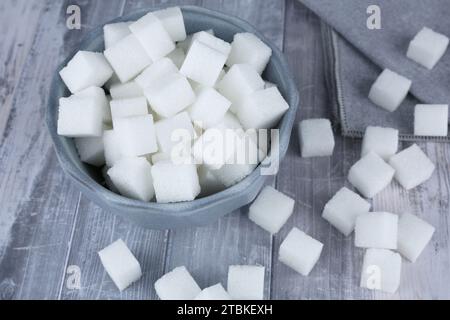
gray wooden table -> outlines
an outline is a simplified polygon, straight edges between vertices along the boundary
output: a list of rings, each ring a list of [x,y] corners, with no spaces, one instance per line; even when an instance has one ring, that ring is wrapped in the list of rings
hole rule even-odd
[[[363,251],[353,247],[353,238],[345,238],[320,217],[323,206],[333,193],[345,184],[348,169],[359,157],[360,141],[336,137],[336,148],[333,157],[310,160],[299,158],[298,140],[293,133],[289,151],[274,182],[279,189],[297,200],[294,216],[278,235],[272,237],[251,223],[246,216],[246,208],[228,215],[206,227],[172,231],[157,231],[145,230],[102,210],[82,196],[58,165],[44,122],[44,113],[50,82],[56,67],[92,28],[122,14],[161,3],[200,5],[235,15],[247,20],[283,49],[296,76],[301,97],[301,109],[296,119],[321,116],[329,118],[329,102],[324,80],[318,18],[296,1],[226,0],[151,1],[147,0],[1,0],[0,5],[0,191],[0,299],[156,299],[153,283],[164,273],[179,265],[186,265],[202,287],[221,282],[225,284],[229,264],[259,264],[267,267],[265,298],[280,299],[357,299],[398,298],[411,299],[450,298],[449,202],[450,198],[450,147],[446,144],[420,144],[437,165],[437,171],[428,182],[409,193],[394,183],[373,201],[373,208],[399,213],[410,212],[424,218],[438,228],[432,241],[415,264],[403,262],[401,287],[394,296],[358,288]],[[277,261],[279,244],[294,225],[325,243],[321,258],[309,277],[300,276]],[[120,294],[106,274],[97,256],[98,251],[119,237],[126,241],[141,263],[144,274],[142,280]],[[82,8],[82,29],[69,31],[66,27],[66,8],[75,3]],[[82,273],[80,287],[71,285],[78,270]]]

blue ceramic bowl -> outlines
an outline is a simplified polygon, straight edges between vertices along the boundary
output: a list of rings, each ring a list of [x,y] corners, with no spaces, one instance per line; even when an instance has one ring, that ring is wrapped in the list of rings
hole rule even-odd
[[[57,124],[59,97],[71,95],[56,72],[52,85],[46,116],[46,122],[52,138],[60,164],[64,170],[76,183],[87,197],[107,211],[121,216],[145,228],[156,229],[170,229],[191,226],[204,225],[212,222],[224,215],[250,203],[256,196],[263,186],[267,176],[261,175],[261,165],[246,178],[237,184],[223,191],[207,197],[197,199],[189,202],[169,204],[148,203],[126,198],[112,192],[102,185],[102,176],[99,169],[92,167],[81,162],[74,145],[73,139],[68,138],[57,135]],[[246,22],[237,18],[203,8],[185,5],[182,9],[188,34],[207,29],[214,29],[215,35],[231,43],[235,33],[244,32],[251,32],[255,34],[272,48],[273,55],[263,77],[276,84],[290,106],[279,125],[279,154],[281,159],[286,153],[299,101],[299,95],[295,83],[283,54],[261,34],[253,27]],[[79,50],[98,51],[104,50],[102,25],[96,29],[81,43]],[[132,14],[118,18],[110,22],[136,20],[153,9],[144,9]],[[60,65],[59,71],[71,59],[73,55]]]

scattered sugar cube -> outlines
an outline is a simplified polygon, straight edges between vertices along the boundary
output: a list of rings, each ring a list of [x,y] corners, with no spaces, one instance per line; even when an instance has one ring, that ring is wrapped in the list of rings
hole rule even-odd
[[[409,190],[419,185],[429,179],[435,170],[435,166],[422,150],[415,144],[413,145],[390,158],[389,164],[395,169],[395,178],[405,189]]]
[[[152,170],[152,174],[157,202],[160,203],[166,203],[188,201],[194,200],[199,194],[201,192],[199,182],[196,165],[190,164],[174,164],[168,161],[162,161],[153,165]]]
[[[179,48],[177,48],[174,50],[166,56],[168,58],[173,62],[178,69],[180,69],[185,59],[186,55],[183,49]]]
[[[142,116],[138,116],[123,118],[117,118],[114,122],[114,129],[117,134],[121,149],[122,149],[124,154],[128,156],[140,156],[150,154],[158,151],[154,124],[152,115],[146,115]]]
[[[63,81],[71,92],[74,93],[93,86],[100,87],[104,85],[109,80],[113,74],[113,70],[103,54],[95,52],[79,51],[75,55],[64,68],[60,71],[60,75]]]
[[[217,178],[212,172],[212,171],[205,166],[201,164],[198,168],[199,183],[201,188],[201,196],[208,196],[219,192],[225,189],[225,187]]]
[[[165,57],[157,61],[144,70],[138,77],[136,77],[135,81],[143,90],[154,82],[158,80],[169,74],[178,73],[178,70],[174,63],[169,58]]]
[[[383,160],[388,161],[390,157],[397,153],[399,140],[398,135],[398,130],[390,128],[372,126],[368,126],[365,131],[362,143],[362,149],[361,156],[366,156],[369,152],[373,152],[379,155]]]
[[[180,74],[176,73],[177,74],[167,74],[158,81],[152,83],[146,88],[144,92],[153,110],[159,115],[166,118],[171,117],[183,110],[195,101],[195,94],[186,78]]]
[[[381,157],[374,153],[370,152],[353,165],[349,171],[348,180],[365,198],[372,198],[386,187],[389,185],[395,173],[394,169],[384,161]]]
[[[100,137],[76,138],[74,142],[81,160],[82,162],[98,167],[104,166],[105,162],[104,148],[103,141],[103,136]]]
[[[389,250],[372,248],[373,249],[367,249],[364,258],[362,270],[360,286],[372,290],[380,290],[389,293],[395,293],[399,287],[401,271],[401,258],[399,254]]]
[[[208,46],[222,53],[228,57],[230,53],[231,49],[231,45],[227,42],[217,37],[212,33],[205,31],[202,31],[198,32],[193,35],[192,42],[197,41],[199,41]]]
[[[342,233],[346,236],[349,236],[354,230],[356,218],[363,213],[368,213],[371,206],[372,205],[354,192],[345,187],[343,187],[334,195],[332,199],[328,201],[323,210],[322,217],[330,223]]]
[[[230,101],[219,93],[213,88],[204,88],[199,90],[197,97],[195,101],[189,108],[189,114],[193,122],[194,122],[201,128],[207,129],[213,127],[219,123],[223,118],[231,105]]]
[[[140,264],[126,245],[123,240],[119,239],[105,248],[98,252],[102,264],[106,271],[120,291],[122,291],[141,278],[142,274]]]
[[[448,136],[448,105],[431,105],[419,104],[415,106],[414,119],[414,134],[421,136]]]
[[[102,110],[102,114],[103,122],[106,123],[110,123],[112,118],[111,117],[111,112],[108,99],[103,89],[98,87],[90,87],[76,93],[74,96],[80,97],[83,98],[93,98],[100,107]]]
[[[237,33],[234,37],[232,44],[232,49],[226,64],[230,67],[236,64],[246,63],[252,65],[259,74],[262,74],[266,67],[271,57],[272,53],[271,48],[258,38],[258,37],[251,33]]]
[[[392,112],[396,110],[404,100],[408,93],[412,83],[410,80],[388,69],[384,69],[382,73],[378,77],[370,89],[369,98],[373,103],[386,110]]]
[[[104,54],[122,83],[128,82],[134,78],[153,62],[148,55],[135,35],[131,34],[118,42],[111,47],[105,50]]]
[[[203,289],[200,293],[195,299],[196,300],[231,300],[231,298],[222,285],[220,283],[213,286]]]
[[[398,249],[399,253],[412,262],[415,262],[424,249],[430,241],[435,230],[435,228],[425,221],[409,213],[405,213],[400,216],[398,227]]]
[[[171,7],[166,9],[155,11],[154,14],[161,22],[165,29],[171,37],[172,41],[176,42],[185,40],[187,35],[186,36],[186,31],[182,12],[179,7]]]
[[[258,196],[249,209],[249,219],[272,234],[277,234],[292,214],[294,209],[295,201],[291,198],[278,191],[270,186],[266,186]]]
[[[155,123],[156,135],[160,151],[166,154],[171,155],[172,148],[177,144],[182,143],[187,143],[191,146],[191,142],[195,137],[196,135],[190,118],[187,112],[182,112],[172,117],[161,120]]]
[[[304,276],[308,276],[311,271],[319,259],[324,244],[313,238],[296,228],[293,228],[292,230],[281,244],[279,251],[279,259],[280,261]]]
[[[111,167],[119,160],[124,157],[124,153],[120,144],[120,141],[115,131],[113,130],[105,130],[103,134],[103,141],[105,156],[105,160],[107,167]]]
[[[161,300],[192,300],[200,294],[201,290],[200,288],[189,272],[186,267],[182,266],[174,269],[170,272],[166,274],[156,281],[154,286],[157,294]]]
[[[122,83],[118,83],[111,86],[110,91],[110,92],[112,99],[123,99],[140,97],[144,96],[144,94],[142,88],[134,81],[129,81],[131,82]]]
[[[357,217],[355,225],[355,246],[357,247],[370,248],[397,249],[398,221],[398,216],[394,214],[385,212],[373,212],[361,214]]]
[[[114,185],[122,195],[136,200],[140,200],[146,202],[150,201],[154,196],[155,192],[154,191],[151,173],[151,164],[144,158],[137,157],[135,158],[124,158],[116,162],[113,167],[109,169],[107,173]]]
[[[122,118],[136,116],[143,116],[149,114],[148,110],[147,101],[145,97],[136,97],[138,98],[133,98],[113,100],[110,103],[113,122],[119,118]]]
[[[104,35],[105,49],[107,49],[111,47],[121,40],[131,34],[131,30],[129,28],[130,22],[120,22],[118,23],[108,24],[104,26],[103,31],[104,29]]]
[[[227,286],[228,292],[232,299],[237,300],[263,300],[264,296],[264,286],[265,268],[262,266],[240,265],[233,265],[229,266],[228,275],[228,282]]]
[[[428,28],[424,27],[417,34],[410,43],[408,49],[407,53],[407,57],[431,70],[434,67],[444,54],[447,49],[449,42],[449,38],[442,34],[436,32]]]
[[[308,119],[300,122],[299,127],[299,139],[302,158],[326,156],[331,156],[334,150],[335,142],[330,120],[326,119]]]

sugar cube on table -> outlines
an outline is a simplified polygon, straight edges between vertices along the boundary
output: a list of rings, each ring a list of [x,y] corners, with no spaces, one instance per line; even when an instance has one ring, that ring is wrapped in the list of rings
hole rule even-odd
[[[271,48],[262,41],[255,35],[251,33],[237,33],[234,37],[231,47],[231,51],[226,64],[230,67],[236,64],[246,63],[252,65],[259,74],[262,74],[266,67],[271,57],[272,53]]]
[[[59,103],[59,108],[57,130],[58,134],[67,137],[100,137],[103,132],[103,109],[97,102],[95,98],[81,98],[74,96],[67,98],[60,98]]]
[[[92,86],[101,87],[110,79],[114,72],[110,65],[102,53],[83,51],[78,51],[75,55],[60,72],[60,76],[65,84],[72,93],[75,93]]]
[[[110,87],[110,92],[112,99],[123,99],[139,97],[145,96],[144,95],[142,88],[134,81],[128,81],[130,82],[123,83],[119,83],[115,84]]]
[[[111,112],[108,99],[103,89],[98,87],[90,87],[76,93],[74,96],[84,98],[93,98],[100,107],[102,110],[102,114],[103,122],[106,123],[110,123],[112,118],[111,117]]]
[[[187,267],[181,266],[183,267],[178,267],[163,276],[155,282],[154,286],[157,294],[161,300],[193,300],[200,294],[201,290],[197,283],[186,268]]]
[[[264,300],[264,287],[265,267],[261,266],[245,265],[229,265],[227,286],[228,292],[232,299],[237,300]]]
[[[249,209],[249,219],[264,229],[272,234],[277,234],[292,214],[294,209],[295,201],[291,198],[278,191],[270,186],[266,186],[258,196]]]
[[[397,249],[398,221],[398,216],[394,214],[386,212],[371,212],[358,215],[355,225],[355,246],[357,247],[370,248]]]
[[[174,74],[167,74],[158,81],[151,83],[144,91],[145,94],[153,110],[159,115],[165,118],[171,117],[183,110],[195,101],[195,94],[186,78],[180,74],[176,73]]]
[[[178,7],[171,7],[161,10],[155,11],[154,14],[161,22],[165,29],[168,33],[174,42],[182,41],[186,39],[186,32],[183,15],[181,9]]]
[[[387,164],[381,157],[371,151],[354,164],[349,171],[348,178],[349,182],[366,198],[372,198],[390,184],[395,173],[394,168]]]
[[[118,136],[114,130],[105,130],[103,134],[103,143],[105,155],[105,160],[107,167],[111,167],[119,160],[124,157],[124,153],[120,144],[120,140],[119,140]]]
[[[400,105],[406,97],[412,84],[411,80],[388,69],[384,69],[382,73],[378,77],[372,86],[369,93],[369,98],[373,103],[382,108],[388,111],[392,112],[396,110]]]
[[[120,291],[122,291],[141,278],[142,272],[140,265],[136,258],[123,241],[121,238],[98,252],[102,264],[106,271]]]
[[[158,80],[168,74],[178,73],[178,69],[172,61],[169,58],[165,57],[155,62],[147,68],[137,77],[136,77],[135,81],[143,90],[154,82]]]
[[[331,156],[334,150],[335,142],[330,120],[326,119],[309,119],[299,122],[299,140],[301,152],[301,156],[304,158],[327,156]]]
[[[172,61],[178,69],[180,69],[185,59],[186,55],[183,49],[177,47],[177,48],[167,55],[166,57]]]
[[[160,151],[166,154],[170,155],[173,147],[178,144],[187,144],[190,146],[196,135],[190,118],[187,112],[182,112],[172,117],[161,120],[155,123],[156,135]]]
[[[234,113],[238,112],[239,105],[244,99],[246,97],[258,90],[264,89],[264,81],[251,65],[247,64],[235,64],[230,69],[217,84],[217,90],[233,103],[230,110]]]
[[[414,117],[414,134],[421,136],[442,136],[446,137],[448,134],[448,127],[449,123],[448,118],[448,105],[435,105],[419,104],[415,106]]]
[[[213,88],[204,88],[199,90],[197,97],[194,103],[189,107],[188,111],[192,121],[196,123],[199,127],[205,129],[213,127],[219,123],[223,118],[225,114],[229,109],[231,105],[230,101],[219,93]]]
[[[192,201],[201,193],[196,164],[175,164],[169,161],[160,161],[153,165],[152,170],[152,174],[156,196],[157,203],[167,203],[187,201]]]
[[[135,35],[131,34],[130,35],[121,40],[111,47],[105,50],[104,54],[122,83],[126,83],[134,78],[153,62],[152,60],[143,47]]]
[[[413,145],[390,158],[389,165],[395,169],[395,178],[405,189],[409,190],[416,187],[430,178],[435,169],[435,166],[422,150],[415,143]]]
[[[103,27],[104,33],[105,50],[111,47],[119,41],[131,34],[131,30],[129,28],[129,24],[130,26],[131,22],[120,22],[118,23],[108,24]]]
[[[409,213],[405,213],[400,216],[398,227],[398,250],[400,254],[412,262],[415,262],[431,239],[435,229],[432,225],[414,215]]]
[[[205,31],[202,31],[195,33],[192,38],[192,42],[197,41],[199,41],[208,46],[222,53],[228,57],[230,53],[231,49],[231,45],[227,42],[217,37],[212,33]]]
[[[149,114],[146,97],[138,97],[136,98],[132,98],[112,100],[110,103],[113,122],[119,118],[129,117],[136,116],[141,116]]]
[[[346,236],[349,236],[354,230],[356,219],[360,214],[368,213],[371,206],[371,204],[354,192],[345,187],[343,187],[328,201],[323,210],[322,217],[330,223],[342,233]]]
[[[410,43],[408,49],[407,53],[407,57],[431,70],[437,63],[439,61],[446,51],[449,43],[449,38],[442,34],[436,32],[426,27],[424,27],[419,31]]]
[[[225,189],[225,187],[211,171],[210,169],[203,165],[200,165],[198,168],[199,183],[201,188],[201,192],[200,195],[203,196],[208,196],[216,193],[221,191]]]
[[[82,162],[98,167],[105,165],[105,156],[104,151],[103,136],[100,137],[79,138],[75,138],[74,142],[79,155]]]
[[[213,286],[204,289],[198,294],[194,300],[231,300],[231,298],[222,285],[220,283]]]
[[[297,272],[307,277],[319,259],[323,248],[323,244],[317,240],[311,237],[297,228],[294,227],[282,243],[279,250],[279,260]]]
[[[114,131],[116,132],[120,145],[120,147],[124,155],[129,156],[140,156],[150,154],[158,151],[155,129],[152,115],[145,115],[141,116],[137,116],[124,118],[118,118],[114,120]]]
[[[398,135],[398,130],[390,128],[373,126],[368,126],[365,131],[362,143],[362,147],[361,156],[364,156],[371,152],[378,154],[383,160],[388,161],[390,157],[397,153],[399,140]]]

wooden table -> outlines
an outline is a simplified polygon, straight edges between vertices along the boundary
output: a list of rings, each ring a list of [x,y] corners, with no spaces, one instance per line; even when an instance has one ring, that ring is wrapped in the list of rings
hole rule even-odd
[[[0,5],[0,211],[0,299],[156,299],[153,282],[166,272],[177,266],[186,265],[202,288],[221,281],[225,286],[228,266],[232,264],[259,264],[266,267],[265,297],[275,299],[295,299],[450,298],[449,204],[450,184],[449,166],[450,148],[448,144],[420,144],[437,165],[437,171],[428,182],[408,193],[394,183],[373,200],[373,209],[416,214],[433,224],[437,229],[432,241],[415,264],[403,262],[401,287],[394,296],[358,288],[363,251],[354,247],[352,237],[345,238],[320,217],[325,202],[346,183],[347,170],[359,157],[360,141],[336,137],[336,148],[332,158],[300,159],[297,136],[293,133],[289,151],[274,182],[279,190],[296,199],[295,215],[279,234],[272,237],[246,218],[247,207],[233,213],[206,227],[172,231],[157,231],[145,230],[102,210],[81,194],[60,168],[44,123],[44,116],[51,79],[57,66],[92,28],[113,18],[143,7],[151,7],[161,1],[131,0],[60,1],[52,0],[1,0]],[[330,116],[330,102],[325,88],[318,18],[295,0],[280,1],[240,0],[191,0],[187,1],[162,1],[173,4],[194,4],[236,15],[252,23],[285,52],[298,82],[301,99],[301,107],[297,119]],[[279,244],[294,225],[326,244],[320,260],[309,277],[299,276],[277,260]],[[142,280],[120,294],[100,264],[96,252],[121,237],[141,262],[144,274]],[[82,30],[68,30],[66,26],[66,8],[74,2],[82,8]],[[81,274],[80,289],[73,285],[79,270]]]

